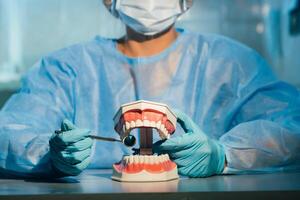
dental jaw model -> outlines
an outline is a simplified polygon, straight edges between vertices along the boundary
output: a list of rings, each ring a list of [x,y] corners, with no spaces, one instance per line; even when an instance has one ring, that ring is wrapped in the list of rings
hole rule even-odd
[[[176,179],[178,178],[177,167],[175,163],[170,160],[168,154],[159,155],[153,155],[152,151],[153,135],[152,130],[156,129],[161,139],[168,139],[174,132],[176,128],[176,117],[168,107],[167,105],[143,100],[122,105],[114,118],[115,129],[120,136],[121,140],[124,140],[130,133],[132,129],[139,128],[140,130],[140,148],[137,155],[124,156],[120,162],[113,165],[113,172],[112,179],[117,181],[136,182],[165,181]]]

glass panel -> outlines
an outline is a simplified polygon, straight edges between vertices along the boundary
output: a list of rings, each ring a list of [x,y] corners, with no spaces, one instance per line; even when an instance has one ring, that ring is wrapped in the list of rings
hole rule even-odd
[[[12,81],[16,80],[42,56],[63,47],[76,43],[90,40],[96,35],[113,38],[120,37],[124,32],[124,27],[120,21],[111,16],[102,4],[102,0],[0,0],[0,89],[4,85],[11,85]],[[296,77],[299,72],[300,61],[297,57],[296,53],[300,45],[300,35],[290,33],[291,10],[294,11],[298,1],[299,0],[194,0],[194,4],[191,10],[181,17],[176,26],[187,28],[193,31],[205,33],[219,33],[236,39],[246,44],[255,49],[265,57],[273,67],[280,77],[296,85],[300,85],[300,79]],[[294,13],[293,16],[297,16],[297,9]],[[293,30],[298,30],[296,26]]]
[[[0,84],[3,83],[18,80],[20,75],[35,63],[39,58],[48,53],[72,44],[92,39],[97,35],[101,35],[105,37],[120,37],[124,32],[124,28],[121,22],[110,15],[110,14],[104,7],[101,0],[9,0],[0,0]]]

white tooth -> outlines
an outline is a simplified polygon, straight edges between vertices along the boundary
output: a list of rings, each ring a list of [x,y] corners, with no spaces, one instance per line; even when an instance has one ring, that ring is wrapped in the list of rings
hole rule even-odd
[[[159,163],[164,162],[164,156],[162,155],[159,156],[159,162],[161,162]]]
[[[159,120],[156,124],[156,128],[159,129],[160,129],[161,125],[161,122]]]
[[[123,160],[124,160],[126,165],[127,164],[129,163],[129,157],[127,156],[125,156]]]
[[[161,162],[164,162],[165,161],[165,157],[164,154],[159,156],[161,156]]]
[[[154,157],[154,161],[157,165],[158,164],[160,163],[159,156],[155,155]]]
[[[163,132],[164,132],[165,128],[164,124],[161,124],[160,130]]]
[[[131,155],[130,157],[129,155],[129,164],[135,163],[134,162],[134,158],[132,157],[135,157]]]
[[[147,158],[148,156],[148,164],[149,164],[153,163],[151,161],[151,156],[148,155]]]
[[[135,123],[136,122],[132,121],[130,123],[130,128],[133,128],[131,129],[135,128]]]
[[[165,138],[167,139],[168,137],[168,133],[166,129],[163,131],[163,133]]]
[[[149,164],[149,156],[145,155],[144,159],[144,163],[147,164]]]
[[[144,120],[143,123],[144,126],[148,126],[149,128],[150,124],[150,121],[148,120]]]
[[[155,128],[156,127],[156,123],[153,121],[150,122],[151,127]]]
[[[156,163],[156,156],[154,155],[152,155],[151,158],[153,164]]]
[[[146,156],[139,156],[139,163],[144,163],[144,157]]]
[[[160,131],[161,137],[160,135],[161,139],[165,140],[163,139],[166,139],[166,137],[163,131]]]
[[[163,130],[161,126],[162,132],[161,130],[162,134],[163,132],[164,139],[167,139],[168,137],[168,132],[166,128],[163,128]]]
[[[139,156],[137,155],[133,157],[133,160],[135,164],[139,163]]]
[[[126,130],[130,129],[130,123],[128,122],[125,123],[126,127]]]
[[[164,161],[168,161],[168,159],[167,154],[164,154]]]
[[[160,163],[161,161],[161,156],[157,156],[157,163]]]
[[[134,123],[136,123],[136,127],[140,127],[143,126],[143,122],[139,119]]]
[[[126,163],[127,156],[124,156],[123,158],[123,162]]]
[[[164,134],[160,131],[162,130],[158,130],[160,138],[162,139],[166,139],[164,137]]]
[[[164,161],[168,161],[168,158],[166,154],[164,154]]]
[[[154,156],[149,156],[149,162],[150,164],[154,164]]]
[[[170,134],[167,134],[167,135],[166,139],[170,139]]]
[[[167,154],[165,154],[165,157],[166,161],[170,160],[169,155]]]

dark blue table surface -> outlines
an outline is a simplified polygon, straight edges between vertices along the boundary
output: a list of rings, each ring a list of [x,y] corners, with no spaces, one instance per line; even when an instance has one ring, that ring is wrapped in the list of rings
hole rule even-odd
[[[272,199],[300,199],[300,173],[288,173],[245,175],[230,175],[216,176],[205,178],[191,178],[181,177],[180,179],[166,182],[135,183],[117,182],[110,179],[112,170],[87,170],[77,177],[68,177],[60,179],[50,180],[26,180],[0,179],[0,199],[69,199],[70,197],[73,199],[200,199],[211,199],[215,198],[230,199],[266,199],[266,197],[272,197]]]

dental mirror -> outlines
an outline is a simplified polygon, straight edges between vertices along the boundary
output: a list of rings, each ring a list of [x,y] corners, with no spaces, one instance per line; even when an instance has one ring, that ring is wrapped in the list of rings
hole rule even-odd
[[[97,140],[103,141],[116,142],[120,142],[124,144],[125,146],[130,147],[134,146],[136,142],[136,138],[132,135],[129,135],[125,137],[122,141],[114,138],[103,137],[95,135],[89,135],[90,138]],[[64,131],[59,130],[56,130],[55,132],[56,134],[60,134]]]
[[[135,145],[136,143],[136,139],[133,135],[130,135],[126,136],[123,140],[124,145],[128,146],[126,147],[131,147]]]

